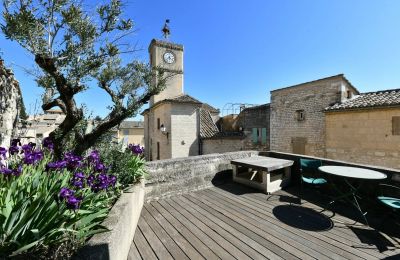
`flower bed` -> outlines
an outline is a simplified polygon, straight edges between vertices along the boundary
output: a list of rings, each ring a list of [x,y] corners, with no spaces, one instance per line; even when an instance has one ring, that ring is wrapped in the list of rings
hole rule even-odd
[[[61,160],[55,160],[52,153],[53,146],[50,139],[44,139],[43,143],[40,148],[33,144],[21,145],[19,140],[14,140],[9,150],[0,147],[0,257],[5,256],[32,253],[39,251],[48,253],[61,245],[72,244],[71,249],[75,249],[93,235],[109,230],[101,224],[126,183],[121,184],[118,176],[103,163],[100,154],[97,150],[91,152],[85,157],[78,156],[69,152],[65,153]],[[131,159],[127,161],[143,161],[139,158],[130,154]]]

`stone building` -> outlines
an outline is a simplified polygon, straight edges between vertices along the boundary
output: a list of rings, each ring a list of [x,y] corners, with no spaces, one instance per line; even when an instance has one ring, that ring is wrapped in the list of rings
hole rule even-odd
[[[326,155],[327,158],[382,166],[394,168],[400,168],[400,89],[363,93],[347,101],[330,106],[325,109]]]
[[[119,125],[115,127],[111,130],[113,134],[115,139],[119,142],[122,142],[126,144],[139,144],[143,147],[145,143],[144,140],[144,122],[142,121],[130,121],[126,120],[128,121],[122,121]]]
[[[4,61],[0,58],[0,146],[4,147],[10,145],[11,138],[16,135],[16,131],[18,120],[18,116],[22,99],[21,93],[18,81],[14,77],[14,75],[11,69],[7,69],[4,65]]]
[[[171,74],[164,90],[159,94],[152,97],[149,104],[149,108],[142,113],[144,117],[144,125],[145,155],[147,160],[156,160],[191,156],[200,154],[200,114],[202,110],[207,111],[211,118],[218,118],[219,110],[184,93],[183,88],[183,45],[157,40],[152,40],[149,47],[150,61],[150,65],[154,68],[161,68]],[[157,77],[152,80],[157,80]]]
[[[325,124],[325,108],[336,103],[341,103],[351,99],[360,92],[345,78],[343,74],[338,75],[329,77],[292,86],[271,91],[270,116],[270,149],[276,151],[301,154],[311,155],[319,157],[326,157],[326,150],[325,141],[326,137]]]
[[[21,139],[22,143],[34,142],[35,143],[40,143],[43,138],[48,137],[50,133],[56,129],[65,119],[65,114],[61,110],[55,109],[44,111],[44,114],[33,115],[29,115],[26,121],[22,125],[20,122],[18,129],[18,137]]]

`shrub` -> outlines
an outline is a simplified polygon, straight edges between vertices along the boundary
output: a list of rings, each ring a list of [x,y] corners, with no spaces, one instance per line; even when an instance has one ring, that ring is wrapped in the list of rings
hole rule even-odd
[[[117,181],[115,176],[107,173],[107,167],[101,162],[99,151],[93,151],[85,158],[69,153],[65,153],[62,161],[53,161],[52,151],[53,147],[51,140],[44,139],[42,149],[37,149],[35,144],[20,145],[19,140],[14,140],[9,150],[0,147],[0,256],[14,255],[44,245],[48,246],[60,244],[71,238],[81,242],[96,233],[106,231],[101,225],[118,194]]]
[[[104,163],[110,166],[109,172],[117,177],[118,181],[124,189],[125,188],[132,184],[138,182],[142,178],[144,178],[146,173],[144,168],[145,164],[145,160],[143,156],[144,149],[139,145],[129,144],[125,149],[122,144],[114,144],[104,143],[99,146],[99,150],[101,151],[101,156]]]

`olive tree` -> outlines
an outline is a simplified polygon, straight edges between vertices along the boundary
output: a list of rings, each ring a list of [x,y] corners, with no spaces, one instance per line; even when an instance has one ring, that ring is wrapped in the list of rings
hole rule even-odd
[[[44,88],[43,102],[42,109],[46,110],[56,107],[60,108],[66,115],[65,120],[49,135],[55,141],[55,151],[58,156],[62,153],[68,138],[73,137],[74,141],[73,149],[75,153],[80,154],[93,145],[102,135],[125,119],[136,115],[142,106],[147,103],[151,96],[160,92],[165,85],[166,80],[173,75],[162,72],[162,68],[151,68],[148,64],[134,59],[126,60],[136,50],[128,41],[134,30],[132,20],[124,18],[122,13],[123,5],[120,0],[114,0],[97,6],[95,10],[87,7],[81,1],[67,0],[3,0],[3,9],[1,29],[7,39],[18,42],[31,56],[38,68],[35,74],[35,79],[39,87]],[[86,133],[79,126],[85,118],[85,110],[76,103],[76,96],[90,87],[100,88],[112,101],[109,112],[93,129],[90,133]]]

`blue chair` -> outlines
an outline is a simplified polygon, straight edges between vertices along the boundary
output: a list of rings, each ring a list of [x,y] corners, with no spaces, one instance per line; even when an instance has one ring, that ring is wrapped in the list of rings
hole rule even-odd
[[[322,161],[320,160],[304,159],[300,159],[300,168],[301,180],[300,201],[300,205],[301,203],[301,199],[303,195],[304,184],[311,186],[318,187],[319,187],[328,183],[326,179],[322,177],[321,176],[318,169],[322,165]]]
[[[400,210],[400,187],[394,186],[395,185],[383,184],[379,184],[379,189],[380,193],[377,197],[378,201],[382,203],[382,204],[390,209],[391,209],[391,214],[389,214],[382,219],[382,223],[391,215],[397,215],[397,214]]]

